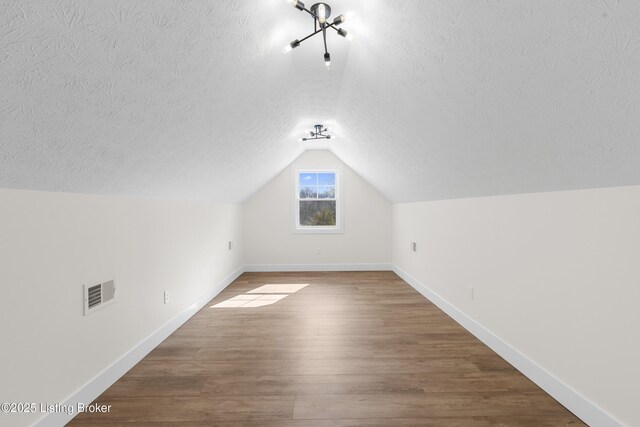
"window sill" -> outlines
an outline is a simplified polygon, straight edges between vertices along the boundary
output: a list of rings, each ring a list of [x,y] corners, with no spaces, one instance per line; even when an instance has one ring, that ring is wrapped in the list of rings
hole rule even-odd
[[[341,228],[306,228],[296,227],[293,231],[294,234],[341,234],[345,231]]]

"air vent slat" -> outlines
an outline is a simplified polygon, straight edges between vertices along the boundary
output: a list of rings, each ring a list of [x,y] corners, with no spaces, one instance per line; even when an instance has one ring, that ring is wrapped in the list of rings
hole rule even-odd
[[[102,286],[101,284],[90,287],[88,290],[88,308],[92,308],[98,305],[102,302]]]

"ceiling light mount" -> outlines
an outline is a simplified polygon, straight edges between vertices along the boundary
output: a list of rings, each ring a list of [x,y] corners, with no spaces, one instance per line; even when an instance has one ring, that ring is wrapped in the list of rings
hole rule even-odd
[[[313,17],[314,25],[314,31],[306,37],[295,40],[283,48],[284,53],[289,52],[300,45],[300,43],[317,34],[322,33],[324,44],[324,59],[327,69],[330,65],[331,58],[327,48],[326,31],[330,28],[336,31],[340,36],[351,39],[346,30],[337,27],[344,22],[346,18],[342,14],[330,21],[328,19],[331,15],[331,7],[326,3],[321,2],[313,4],[308,10],[305,6],[304,3],[298,0],[285,0],[299,10],[304,11]]]
[[[309,131],[310,136],[309,137],[305,137],[300,139],[301,142],[313,140],[327,139],[331,139],[334,137],[332,136],[324,133],[329,131],[328,130],[327,128],[320,124],[316,124],[315,126],[314,124],[314,129]]]

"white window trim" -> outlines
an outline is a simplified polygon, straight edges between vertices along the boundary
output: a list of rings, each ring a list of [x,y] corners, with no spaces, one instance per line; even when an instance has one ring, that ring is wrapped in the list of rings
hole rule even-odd
[[[293,233],[326,234],[344,233],[343,208],[342,171],[338,168],[300,168],[294,170],[294,178],[293,208],[294,212],[293,216],[294,220],[293,229]],[[300,192],[299,183],[299,173],[335,173],[336,179],[336,184],[335,188],[336,194],[336,226],[299,226],[299,196]]]

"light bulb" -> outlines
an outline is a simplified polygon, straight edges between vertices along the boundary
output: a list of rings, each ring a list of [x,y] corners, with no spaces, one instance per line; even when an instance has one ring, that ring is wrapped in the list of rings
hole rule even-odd
[[[287,53],[289,52],[300,45],[300,41],[296,39],[292,42],[284,47],[283,46],[282,52],[286,54]]]
[[[338,16],[333,20],[333,24],[335,25],[339,25],[341,24],[346,20],[345,15],[342,14]]]
[[[321,24],[324,24],[326,21],[326,12],[325,5],[322,3],[321,2],[318,6],[317,10],[318,14],[318,19]]]
[[[324,58],[325,64],[327,66],[327,70],[330,66],[331,58],[330,59],[330,55],[328,52],[324,54]]]
[[[304,10],[305,6],[304,3],[298,0],[285,0],[286,2],[290,4],[296,8],[300,10]]]

